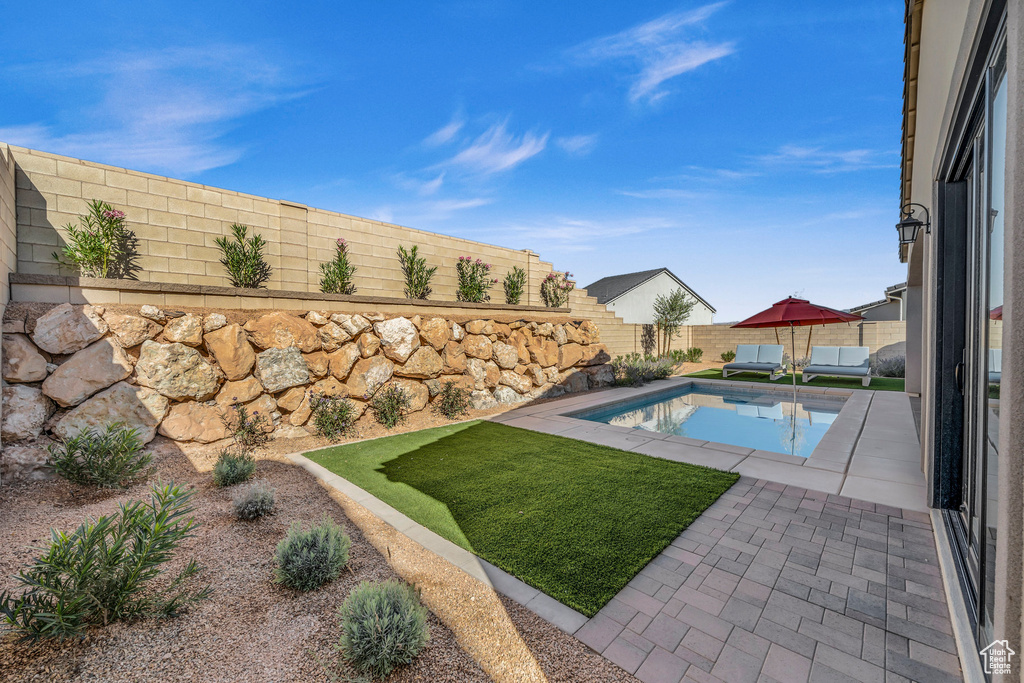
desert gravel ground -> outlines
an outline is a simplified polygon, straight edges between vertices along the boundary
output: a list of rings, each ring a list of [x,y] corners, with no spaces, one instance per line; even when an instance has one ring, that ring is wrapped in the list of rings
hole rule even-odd
[[[631,676],[521,606],[495,595],[488,587],[420,547],[357,506],[347,508],[300,468],[277,460],[277,454],[327,445],[315,437],[276,440],[257,468],[257,477],[266,479],[276,488],[277,513],[256,522],[238,522],[231,512],[231,491],[214,487],[209,473],[220,445],[182,447],[160,438],[150,444],[157,470],[151,480],[173,480],[193,488],[198,530],[183,546],[175,567],[195,556],[204,567],[201,579],[214,587],[214,597],[176,618],[140,621],[92,630],[84,641],[25,645],[0,635],[0,681],[348,681],[351,673],[339,660],[335,647],[339,633],[335,613],[349,591],[360,581],[402,577],[418,584],[430,609],[431,642],[412,666],[394,672],[388,681],[635,681]],[[11,576],[38,554],[35,548],[47,542],[50,527],[71,530],[84,519],[114,512],[119,502],[148,496],[149,485],[137,485],[124,492],[96,493],[58,481],[0,485],[0,591],[17,588]],[[352,538],[349,568],[339,579],[316,591],[301,595],[272,583],[273,548],[293,521],[307,523],[330,515]],[[425,427],[434,420],[424,415],[401,430]],[[361,437],[377,435],[367,426]]]

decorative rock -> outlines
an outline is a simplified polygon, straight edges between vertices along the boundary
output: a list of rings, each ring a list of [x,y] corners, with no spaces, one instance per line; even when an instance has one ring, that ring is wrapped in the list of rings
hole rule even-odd
[[[350,397],[365,400],[369,400],[377,390],[393,376],[394,370],[394,364],[384,356],[379,355],[357,361],[347,381],[348,392]]]
[[[329,377],[314,384],[311,391],[328,396],[346,396],[348,391],[346,386],[333,377]]]
[[[529,346],[531,338],[527,328],[521,328],[512,332],[509,336],[508,343],[516,348],[518,356],[519,362],[529,364],[531,361]]]
[[[515,404],[523,402],[529,399],[507,386],[499,386],[494,390],[493,395],[494,399],[500,404]]]
[[[559,375],[559,384],[565,389],[566,393],[586,392],[589,388],[588,375],[580,371],[569,369]]]
[[[25,319],[19,319],[17,320],[5,320],[2,324],[2,332],[5,334],[24,334],[26,330],[25,327]]]
[[[372,356],[379,350],[381,344],[380,339],[370,332],[368,332],[361,334],[357,342],[361,357],[366,358]]]
[[[272,439],[279,439],[302,438],[309,436],[309,432],[301,427],[289,424],[285,424],[277,427],[271,436]]]
[[[574,343],[583,344],[584,342],[583,336],[575,326],[568,324],[563,325],[563,330],[566,336],[567,342],[565,343]]]
[[[288,412],[292,412],[296,410],[302,402],[307,392],[306,387],[294,387],[287,390],[277,398],[277,407]]]
[[[217,393],[216,402],[223,405],[231,405],[235,403],[247,403],[258,397],[263,391],[263,387],[255,377],[250,376],[242,380],[225,382],[218,394]]]
[[[489,334],[493,332],[488,330],[488,325],[494,321],[474,320],[467,323],[465,327],[467,333],[473,335]]]
[[[0,481],[6,482],[19,481],[35,481],[55,478],[55,474],[49,464],[49,454],[45,449],[35,446],[12,445],[4,447],[0,459]]]
[[[330,372],[332,376],[341,381],[345,381],[351,371],[353,366],[360,358],[360,353],[357,344],[349,344],[328,356],[330,364]]]
[[[429,400],[429,390],[423,383],[412,380],[404,379],[394,379],[390,383],[400,388],[410,401],[410,406],[406,412],[413,413],[423,410],[426,406]]]
[[[175,404],[160,425],[158,433],[175,441],[195,441],[201,443],[208,443],[227,438],[230,432],[225,422],[228,415],[227,408],[221,405],[210,405],[194,402],[184,402]]]
[[[472,392],[470,399],[470,404],[473,409],[480,410],[484,410],[494,408],[498,406],[498,404],[491,392],[484,390],[477,390]]]
[[[190,346],[197,347],[203,342],[203,336],[202,317],[192,314],[188,314],[170,321],[164,328],[164,337],[165,341],[182,343]]]
[[[112,423],[122,423],[127,427],[136,430],[144,444],[155,438],[157,427],[167,414],[169,406],[169,400],[152,389],[130,385],[126,382],[119,382],[109,388],[99,393],[66,414],[58,423],[54,431],[63,438],[70,438],[87,429],[93,428],[98,429]]]
[[[311,415],[311,410],[309,393],[304,391],[299,405],[291,414],[288,419],[289,423],[294,426],[300,426],[306,423],[309,419]]]
[[[611,366],[606,364],[595,365],[582,368],[582,372],[586,373],[589,378],[589,385],[592,387],[608,386],[614,384],[615,378],[614,372]]]
[[[103,336],[110,328],[93,306],[85,305],[78,309],[70,304],[63,304],[52,309],[37,319],[35,328],[31,336],[34,343],[46,352],[54,354],[69,354],[79,351]]]
[[[277,403],[269,394],[264,394],[259,397],[245,406],[252,416],[262,416],[267,419],[263,424],[263,431],[268,433],[274,430],[275,413],[278,420],[281,414],[277,412]]]
[[[451,332],[446,321],[442,318],[435,317],[430,319],[421,325],[420,330],[420,336],[423,342],[428,343],[435,351],[441,351],[451,337]]]
[[[554,327],[551,323],[544,322],[546,323],[538,324],[536,331],[536,335],[544,337],[550,337],[553,335]]]
[[[582,348],[582,357],[579,364],[589,366],[594,366],[610,362],[612,359],[605,344],[592,344]]]
[[[546,382],[555,383],[559,382],[559,372],[557,368],[553,366],[545,369],[544,371]]]
[[[385,315],[379,312],[365,314],[365,318],[371,322],[377,322],[384,321],[386,317]]]
[[[295,386],[307,384],[310,380],[310,373],[302,354],[296,346],[282,349],[272,348],[257,354],[255,376],[269,393],[274,393]]]
[[[438,376],[442,372],[443,364],[440,355],[432,348],[424,345],[411,355],[404,365],[395,369],[395,374],[399,376],[424,379]]]
[[[103,317],[109,328],[123,347],[130,348],[138,345],[147,340],[154,339],[164,329],[158,324],[145,318],[136,316],[109,313]]]
[[[45,422],[54,412],[54,403],[37,388],[21,384],[2,388],[2,420],[0,420],[0,437],[4,442],[19,441],[37,438],[41,433]]]
[[[329,371],[329,358],[327,354],[322,351],[319,351],[303,355],[312,376],[319,378],[325,376]]]
[[[323,351],[330,353],[338,349],[343,344],[351,340],[352,336],[339,325],[333,322],[330,322],[319,329],[319,336]]]
[[[368,319],[358,314],[350,316],[346,316],[347,319],[338,323],[350,336],[354,337],[366,330],[370,329],[371,323]]]
[[[561,346],[569,342],[568,341],[564,326],[562,325],[555,325],[552,336],[555,342]]]
[[[547,382],[547,378],[543,369],[538,364],[529,364],[526,369],[526,375],[531,378],[535,386],[541,386]]]
[[[161,344],[151,341],[142,343],[139,359],[135,367],[138,385],[154,389],[166,397],[176,400],[190,399],[203,401],[213,397],[217,392],[223,375],[217,367],[207,361],[194,349],[179,343]]]
[[[122,347],[111,338],[105,338],[76,353],[46,378],[41,387],[43,392],[63,407],[76,406],[93,394],[129,376],[133,370],[131,360]]]
[[[450,341],[445,346],[442,356],[443,372],[447,374],[455,374],[464,372],[466,368],[466,356],[463,347],[458,342]]]
[[[145,318],[149,319],[161,324],[165,323],[168,319],[165,313],[155,306],[151,305],[143,305],[140,309],[140,315]]]
[[[510,387],[519,393],[524,394],[533,389],[533,383],[531,379],[523,375],[518,374],[513,371],[507,370],[501,370],[499,380],[500,384],[505,386]]]
[[[390,359],[403,364],[420,346],[419,334],[412,322],[402,316],[374,324],[374,331],[380,339],[384,354]]]
[[[464,375],[442,375],[440,378],[424,380],[424,385],[427,386],[429,393],[432,398],[438,395],[446,384],[450,382],[456,386],[470,393],[475,390],[475,383],[472,377]]]
[[[477,390],[488,389],[497,386],[500,376],[500,370],[495,363],[488,361],[486,362],[479,359],[472,358],[467,360],[467,366],[465,374],[474,380],[474,385]]]
[[[3,334],[2,376],[5,381],[13,383],[36,382],[44,380],[47,376],[47,364],[48,360],[24,334]]]
[[[204,339],[207,349],[217,362],[228,380],[240,380],[249,374],[255,362],[256,356],[242,327],[232,323],[205,335]]]
[[[515,367],[519,360],[519,355],[517,349],[513,346],[499,341],[493,343],[492,350],[492,357],[499,367],[505,369],[511,369]]]
[[[490,359],[492,355],[492,342],[486,337],[479,335],[469,334],[462,343],[463,349],[468,357],[486,360]]]
[[[458,324],[453,322],[452,325],[452,339],[457,342],[462,340],[464,338],[465,334],[463,327]]]
[[[276,311],[247,322],[244,327],[254,345],[262,349],[282,349],[297,347],[300,352],[307,353],[312,352],[320,349],[321,341],[316,329],[312,324],[301,318],[284,312]]]
[[[533,390],[530,394],[530,399],[536,399],[553,398],[564,395],[566,393],[563,386],[553,383],[546,383]]]
[[[212,332],[220,329],[227,325],[227,318],[222,314],[218,313],[214,313],[206,316],[203,323],[203,329],[204,333]]]
[[[319,327],[325,325],[329,322],[326,311],[309,311],[304,318],[310,323]]]
[[[531,362],[538,364],[544,368],[558,364],[559,356],[559,347],[555,341],[538,337],[534,337],[529,348]]]
[[[600,342],[600,331],[597,325],[592,320],[585,320],[580,323],[578,330],[582,339],[582,344],[590,344]]]
[[[579,363],[583,357],[583,347],[578,344],[570,343],[558,348],[558,356],[557,367],[562,370],[572,367]]]

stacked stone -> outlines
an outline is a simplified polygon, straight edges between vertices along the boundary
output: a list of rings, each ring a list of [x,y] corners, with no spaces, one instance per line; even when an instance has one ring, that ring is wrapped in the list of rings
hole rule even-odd
[[[311,392],[351,398],[361,416],[375,393],[388,384],[398,385],[411,400],[410,413],[423,410],[449,380],[470,392],[472,407],[481,409],[581,391],[613,382],[607,349],[599,341],[598,327],[589,320],[563,324],[546,322],[475,320],[462,325],[440,317],[394,317],[309,311],[304,317],[275,311],[242,324],[228,324],[225,315],[166,312],[144,305],[136,316],[106,312],[102,307],[62,304],[40,316],[29,336],[21,322],[4,323],[3,347],[2,476],[16,478],[42,477],[46,432],[66,439],[84,430],[119,423],[135,429],[147,443],[158,433],[175,441],[208,443],[228,437],[225,419],[236,402],[268,418],[268,429],[283,434],[309,424]]]

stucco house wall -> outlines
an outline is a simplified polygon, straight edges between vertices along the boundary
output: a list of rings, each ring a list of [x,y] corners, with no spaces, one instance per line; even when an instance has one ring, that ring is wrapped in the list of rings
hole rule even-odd
[[[624,320],[628,324],[650,324],[654,322],[654,302],[658,295],[667,295],[680,287],[679,283],[667,273],[662,272],[635,288],[608,302],[606,307]],[[709,325],[713,323],[713,310],[690,293],[687,293],[697,302],[685,324],[690,325]]]

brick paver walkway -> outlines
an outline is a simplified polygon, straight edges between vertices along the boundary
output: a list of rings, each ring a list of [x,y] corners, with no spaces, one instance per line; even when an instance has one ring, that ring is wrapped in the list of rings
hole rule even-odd
[[[646,683],[690,681],[758,682],[827,681],[899,682],[908,680],[935,683],[962,680],[928,515],[744,477],[722,497],[577,632],[575,636]]]

